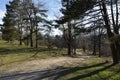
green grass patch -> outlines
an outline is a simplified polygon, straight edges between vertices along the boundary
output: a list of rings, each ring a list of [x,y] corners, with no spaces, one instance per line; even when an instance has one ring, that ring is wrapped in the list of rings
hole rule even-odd
[[[112,62],[106,62],[104,59],[100,58],[94,58],[92,59],[87,60],[85,63],[83,63],[78,66],[67,68],[66,70],[62,71],[60,76],[57,78],[60,80],[120,80],[120,64],[114,65],[113,67]]]
[[[17,44],[9,43],[4,41],[0,41],[0,67],[2,65],[6,65],[18,62],[21,62],[30,60],[43,59],[53,57],[62,56],[57,49],[52,49],[49,51],[46,47],[42,46],[41,46],[38,48],[33,48],[25,46],[26,45],[21,46]]]

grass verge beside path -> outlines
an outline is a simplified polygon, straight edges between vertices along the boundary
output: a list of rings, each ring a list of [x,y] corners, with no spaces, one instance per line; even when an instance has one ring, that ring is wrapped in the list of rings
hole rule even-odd
[[[62,72],[60,76],[58,76],[58,79],[61,80],[120,80],[120,64],[114,65],[113,67],[112,62],[108,62],[106,61],[102,58],[94,58],[92,59],[87,60],[84,64],[79,64],[81,65],[71,68],[69,68],[69,69]]]
[[[22,62],[27,61],[40,59],[44,59],[52,57],[63,56],[60,54],[58,54],[58,50],[57,49],[53,49],[50,51],[45,47],[43,47],[43,46],[36,49],[37,48],[33,48],[29,47],[22,45],[24,46],[17,45],[19,44],[9,43],[4,41],[0,41],[0,68],[3,67],[5,68],[5,70],[9,69],[13,67],[14,67]],[[3,71],[3,68],[2,69]]]

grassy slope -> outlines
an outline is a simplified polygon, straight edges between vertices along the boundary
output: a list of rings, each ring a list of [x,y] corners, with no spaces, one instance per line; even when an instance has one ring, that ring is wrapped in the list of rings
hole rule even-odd
[[[26,61],[39,59],[43,59],[53,57],[62,56],[59,54],[56,53],[60,53],[55,49],[54,49],[50,51],[48,51],[48,49],[44,47],[40,47],[37,49],[24,46],[25,45],[21,46],[13,43],[8,43],[4,41],[0,41],[0,68],[1,66],[3,67],[10,68],[16,65],[16,63],[19,64],[21,62]],[[38,53],[37,54],[37,55],[34,54]]]
[[[95,58],[91,59],[85,62],[84,64],[80,64],[79,66],[73,67],[66,70],[61,73],[61,74],[63,74],[58,77],[59,79],[60,80],[120,80],[120,64],[115,65],[113,66],[111,62],[106,62],[104,59],[100,58]]]

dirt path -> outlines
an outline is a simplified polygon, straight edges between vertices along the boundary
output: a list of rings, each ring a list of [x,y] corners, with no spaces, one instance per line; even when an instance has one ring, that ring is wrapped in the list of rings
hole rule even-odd
[[[46,80],[48,79],[46,79],[40,78],[41,77],[45,76],[46,74],[50,73],[51,70],[53,73],[53,70],[57,71],[64,69],[66,67],[77,65],[81,63],[90,58],[90,56],[80,56],[75,58],[71,57],[58,57],[46,59],[39,60],[35,60],[24,62],[20,64],[15,66],[15,68],[9,70],[4,74],[0,73],[1,74],[2,74],[0,78],[0,80],[2,79],[3,80],[37,80],[37,79],[33,78],[35,79],[31,79],[27,78],[29,79],[25,78],[29,76],[30,78],[30,75],[33,76],[37,75],[38,73],[39,75],[39,78],[41,80]],[[51,80],[49,78],[48,80]],[[59,70],[54,70],[57,69]],[[55,72],[54,74],[56,74]],[[49,77],[48,75],[47,77]],[[53,78],[51,79],[52,80]]]

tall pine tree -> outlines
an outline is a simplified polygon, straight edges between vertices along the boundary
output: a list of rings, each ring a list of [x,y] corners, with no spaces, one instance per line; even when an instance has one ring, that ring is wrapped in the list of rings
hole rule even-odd
[[[9,4],[6,5],[6,10],[7,10],[4,18],[3,19],[3,23],[4,21],[3,26],[2,32],[3,34],[3,39],[8,41],[12,41],[18,38],[16,37],[17,35],[17,30],[15,26],[16,24],[16,15],[17,17],[16,12],[16,6],[19,1],[19,0],[18,1],[14,0],[12,1],[10,1]]]

